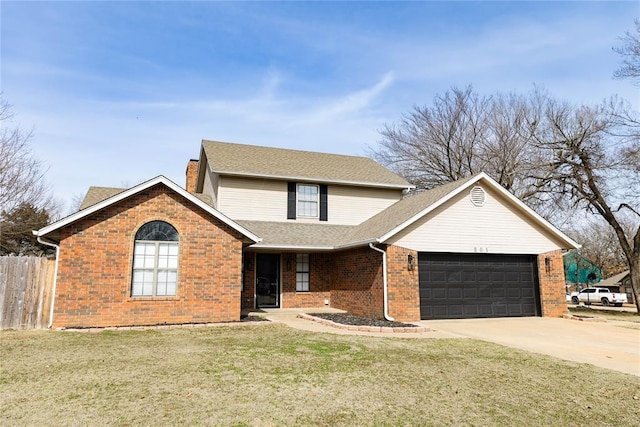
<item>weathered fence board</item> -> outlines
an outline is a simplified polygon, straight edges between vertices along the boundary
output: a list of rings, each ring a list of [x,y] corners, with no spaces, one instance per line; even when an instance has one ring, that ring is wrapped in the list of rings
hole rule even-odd
[[[0,258],[0,329],[30,329],[46,327],[48,318],[48,308],[51,302],[54,274],[55,260],[38,257],[27,257],[7,256]]]

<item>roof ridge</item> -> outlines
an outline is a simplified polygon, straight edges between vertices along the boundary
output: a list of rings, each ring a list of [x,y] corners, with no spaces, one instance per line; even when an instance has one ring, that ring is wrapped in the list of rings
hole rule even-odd
[[[230,142],[211,140],[203,139],[202,143],[229,144],[227,145],[241,146],[251,148],[257,148],[273,150],[282,151],[288,151],[301,153],[320,154],[324,155],[340,157],[357,158],[375,161],[369,157],[361,155],[352,155],[346,154],[332,153],[320,151],[304,150],[292,148],[286,148],[269,146],[261,145]]]

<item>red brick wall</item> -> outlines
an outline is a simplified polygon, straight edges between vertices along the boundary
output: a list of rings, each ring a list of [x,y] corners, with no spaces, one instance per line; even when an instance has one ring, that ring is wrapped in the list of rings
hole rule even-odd
[[[397,321],[404,322],[415,322],[420,320],[419,284],[417,258],[417,252],[412,250],[397,246],[389,245],[387,250],[388,304],[389,315]],[[408,255],[413,256],[414,262],[413,269],[409,269],[408,262]]]
[[[193,193],[197,191],[196,190],[198,175],[199,161],[194,159],[190,159],[187,165],[186,172],[186,178],[185,189],[189,192]]]
[[[281,257],[282,267],[282,278],[281,282],[282,294],[282,308],[304,308],[323,307],[326,298],[330,303],[331,292],[331,283],[332,259],[331,255],[322,253],[309,253],[310,284],[308,292],[296,292],[296,253],[283,253]]]
[[[62,229],[53,327],[139,325],[190,323],[240,320],[241,261],[242,242],[239,233],[207,214],[164,186],[159,184]],[[139,227],[152,220],[163,220],[174,226],[180,235],[177,296],[156,298],[130,296],[133,247],[135,234]]]
[[[537,259],[542,313],[543,317],[560,317],[567,312],[567,306],[565,296],[565,282],[564,267],[562,255],[562,251],[558,250],[538,255]]]
[[[254,252],[244,252],[244,271],[243,280],[244,286],[241,295],[241,306],[242,310],[253,309],[255,308],[255,274],[256,258]]]
[[[383,287],[382,264],[382,254],[375,251],[368,247],[364,247],[335,253],[334,257],[331,292],[331,307],[345,310],[353,314],[374,318],[383,318]]]

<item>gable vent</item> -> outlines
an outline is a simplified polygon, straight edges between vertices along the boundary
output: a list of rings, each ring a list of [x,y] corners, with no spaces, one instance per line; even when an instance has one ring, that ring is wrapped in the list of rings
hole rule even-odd
[[[470,198],[473,204],[476,206],[480,207],[484,205],[486,201],[486,193],[481,187],[477,186],[471,190],[470,194]]]

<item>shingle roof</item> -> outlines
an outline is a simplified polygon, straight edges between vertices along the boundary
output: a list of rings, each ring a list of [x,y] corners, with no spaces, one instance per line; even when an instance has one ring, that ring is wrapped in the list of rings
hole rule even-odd
[[[81,204],[79,209],[82,210],[95,204],[103,201],[126,190],[125,188],[103,187],[91,186],[88,190]],[[210,195],[198,193],[191,193],[196,197],[209,205],[213,207],[213,200]]]
[[[126,190],[125,188],[103,187],[91,186],[88,190],[79,208],[81,210],[82,210],[95,204],[98,203]]]
[[[33,232],[37,237],[45,237],[54,241],[60,238],[60,229],[72,223],[88,216],[105,208],[157,185],[164,186],[200,208],[204,211],[242,234],[245,238],[245,242],[258,242],[262,239],[215,209],[205,199],[188,192],[178,185],[161,175],[152,179],[125,190],[113,188],[97,187],[92,187],[85,198],[88,206],[66,217]],[[115,193],[98,202],[94,203],[97,198],[105,196],[108,193]]]
[[[312,223],[280,222],[238,220],[236,222],[263,239],[258,246],[272,246],[280,248],[290,248],[297,247],[323,249],[332,249],[340,243],[356,226]]]
[[[594,285],[597,286],[613,286],[617,284],[623,280],[624,279],[630,274],[630,270],[628,270],[615,275],[610,277]]]
[[[222,174],[304,180],[320,182],[399,188],[409,188],[414,186],[368,157],[351,156],[287,149],[258,146],[203,140],[202,145],[210,168],[214,171]]]

